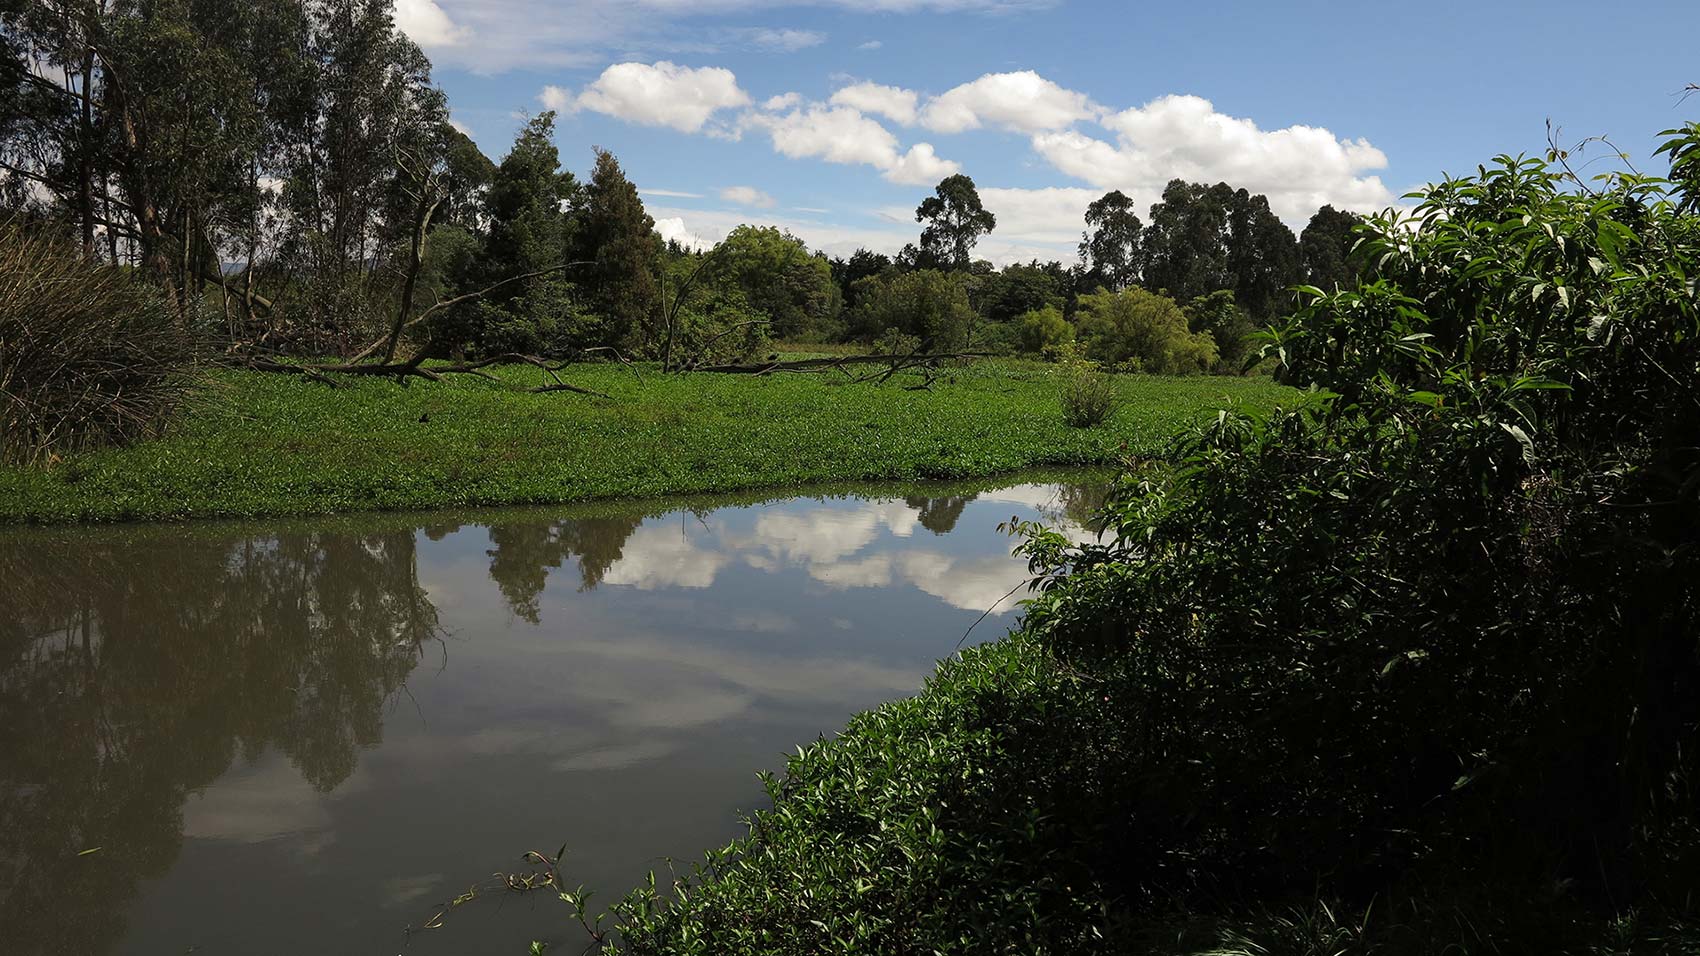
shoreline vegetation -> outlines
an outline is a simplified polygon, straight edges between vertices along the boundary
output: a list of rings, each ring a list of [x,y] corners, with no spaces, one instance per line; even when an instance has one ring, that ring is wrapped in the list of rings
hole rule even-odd
[[[0,525],[293,516],[431,508],[574,503],[860,481],[996,477],[1039,467],[1112,467],[1122,460],[1161,457],[1173,435],[1231,405],[1261,412],[1304,395],[1263,378],[1114,376],[1118,408],[1104,426],[1072,429],[1061,420],[1053,365],[991,360],[943,370],[933,390],[907,390],[907,376],[885,384],[836,384],[826,376],[663,375],[606,363],[574,366],[566,373],[573,382],[611,397],[527,393],[514,387],[542,384],[545,372],[525,366],[493,368],[500,383],[469,377],[399,386],[389,379],[341,379],[335,389],[304,378],[247,371],[217,370],[164,435],[126,447],[69,454],[47,467],[0,466]]]

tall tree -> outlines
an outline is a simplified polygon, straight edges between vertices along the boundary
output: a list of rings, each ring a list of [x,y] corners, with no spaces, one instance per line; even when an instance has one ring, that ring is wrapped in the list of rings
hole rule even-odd
[[[1143,276],[1145,286],[1180,299],[1188,299],[1230,286],[1225,239],[1228,229],[1226,201],[1232,191],[1224,185],[1216,188],[1175,179],[1167,185],[1160,201],[1152,206],[1143,244],[1146,260]]]
[[[1227,263],[1236,302],[1260,321],[1267,321],[1290,305],[1289,287],[1299,282],[1302,275],[1297,240],[1293,233],[1271,210],[1266,197],[1235,189],[1228,201]]]
[[[441,91],[430,85],[430,64],[416,45],[396,29],[390,0],[309,0],[311,31],[307,54],[312,63],[311,96],[302,97],[284,199],[296,231],[284,254],[299,273],[310,277],[307,317],[313,326],[345,329],[373,311],[373,283],[387,246],[403,239],[413,222],[387,220],[384,214],[402,152],[428,154],[447,116],[446,103]]]
[[[652,354],[664,347],[660,295],[655,271],[663,248],[634,185],[628,180],[616,158],[609,151],[596,148],[594,170],[585,192],[577,239],[578,258],[595,262],[585,273],[594,310],[603,317],[605,341]]]
[[[926,199],[916,208],[916,221],[927,224],[922,233],[919,251],[925,259],[951,270],[966,270],[972,262],[972,251],[979,238],[995,229],[996,216],[985,209],[972,179],[964,174],[955,174],[941,181],[935,189],[935,195]]]
[[[572,173],[561,169],[558,151],[553,141],[555,113],[550,111],[530,119],[517,135],[513,147],[493,173],[485,204],[489,230],[484,257],[486,268],[481,280],[487,284],[548,269],[567,261],[569,235],[565,206],[577,204],[580,187]],[[502,304],[524,296],[530,288],[553,277],[542,277],[523,283],[515,282],[486,297],[491,304]]]
[[[1140,242],[1143,225],[1133,208],[1133,201],[1118,189],[1108,193],[1088,206],[1085,216],[1088,229],[1083,235],[1078,254],[1088,270],[1088,281],[1118,291],[1139,281],[1142,267]]]
[[[1258,321],[1267,321],[1284,305],[1284,290],[1301,279],[1297,242],[1290,229],[1271,212],[1266,197],[1220,183],[1210,186],[1173,180],[1151,210],[1151,222],[1143,234],[1144,284],[1186,302],[1222,289],[1233,290],[1236,301]]]
[[[1350,249],[1356,238],[1353,229],[1362,219],[1355,214],[1324,205],[1311,219],[1302,232],[1299,241],[1305,283],[1327,290],[1352,287],[1356,282],[1359,273],[1349,262]]]

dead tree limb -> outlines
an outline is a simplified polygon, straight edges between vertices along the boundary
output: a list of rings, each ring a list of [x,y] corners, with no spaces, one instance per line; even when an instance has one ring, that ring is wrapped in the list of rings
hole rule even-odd
[[[860,355],[829,357],[788,361],[774,361],[750,364],[730,364],[696,367],[693,371],[727,374],[767,375],[776,372],[800,372],[813,373],[845,368],[852,365],[887,365],[899,370],[950,360],[987,357],[989,353],[958,352],[899,355]],[[882,380],[894,373],[888,370],[879,374]]]
[[[585,355],[600,352],[606,352],[610,354],[633,374],[635,378],[641,381],[642,377],[637,365],[632,362],[617,349],[610,346],[599,346],[583,349]]]
[[[485,371],[489,367],[502,364],[527,364],[541,369],[552,379],[551,383],[524,390],[531,393],[570,392],[612,400],[610,395],[563,381],[558,373],[566,367],[566,363],[552,364],[538,357],[516,353],[506,353],[477,361],[425,366],[423,354],[403,362],[375,363],[349,362],[335,364],[287,363],[261,357],[251,357],[239,366],[258,371],[287,374],[297,374],[334,387],[338,384],[329,375],[393,377],[402,382],[414,377],[441,382],[444,375],[457,374],[471,375],[504,385],[502,379]]]
[[[403,324],[399,331],[403,332],[416,326],[438,312],[469,301],[479,299],[513,283],[556,273],[578,266],[595,264],[593,260],[582,260],[562,264],[545,269],[514,276],[504,279],[478,290],[437,302]],[[367,346],[348,360],[350,364],[362,361],[383,349],[389,339],[388,334]]]

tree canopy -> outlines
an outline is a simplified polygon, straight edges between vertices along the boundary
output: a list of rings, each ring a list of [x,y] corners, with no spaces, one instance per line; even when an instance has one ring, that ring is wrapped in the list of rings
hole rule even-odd
[[[992,231],[997,223],[995,214],[985,209],[973,180],[965,174],[954,174],[938,183],[934,195],[922,201],[916,211],[916,221],[926,223],[920,242],[920,261],[941,268],[957,270],[967,269],[972,261],[972,251],[980,237]]]

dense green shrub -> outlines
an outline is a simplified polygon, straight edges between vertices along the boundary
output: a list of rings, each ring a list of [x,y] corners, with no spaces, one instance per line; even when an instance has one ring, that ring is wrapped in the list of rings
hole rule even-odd
[[[1173,300],[1142,289],[1131,288],[1117,292],[1102,291],[1080,297],[1076,317],[1080,338],[1088,356],[1102,363],[1155,374],[1190,374],[1211,370],[1219,354],[1208,332],[1196,334],[1189,329],[1187,316]]]
[[[979,354],[998,356],[1013,356],[1022,352],[1020,330],[1015,322],[985,321],[976,324],[967,345],[967,350]]]
[[[958,349],[965,344],[977,317],[970,305],[961,275],[930,270],[918,270],[891,277],[871,277],[860,281],[856,295],[857,304],[850,317],[851,333],[866,340],[893,329],[919,339],[928,350]]]
[[[1559,879],[1578,904],[1620,905],[1695,886],[1694,823],[1700,706],[1700,315],[1691,278],[1700,267],[1700,219],[1677,212],[1687,196],[1661,181],[1626,175],[1582,191],[1539,161],[1504,159],[1473,177],[1430,188],[1412,224],[1374,217],[1362,239],[1378,280],[1353,291],[1305,290],[1306,305],[1270,332],[1282,378],[1324,390],[1320,406],[1258,418],[1228,413],[1189,441],[1182,471],[1151,475],[1115,508],[1111,541],[1077,550],[1046,534],[1031,546],[1049,589],[1027,620],[1033,633],[1123,704],[1146,740],[1126,765],[1159,805],[1194,807],[1174,843],[1220,886],[1256,896],[1319,880],[1348,895],[1386,889],[1395,873],[1444,871],[1530,892]]]
[[[1026,353],[1043,355],[1050,353],[1074,340],[1074,330],[1058,308],[1047,307],[1023,313],[1015,323],[1018,329],[1021,350]]]
[[[732,230],[712,254],[708,267],[713,274],[709,280],[745,303],[750,314],[771,323],[767,331],[773,337],[794,340],[809,336],[819,337],[835,329],[841,296],[832,278],[830,263],[823,257],[812,255],[801,240],[776,228],[745,225]]]
[[[1060,399],[1064,421],[1072,427],[1081,428],[1095,426],[1107,419],[1113,411],[1116,394],[1111,377],[1099,369],[1097,364],[1082,357],[1072,344],[1065,344],[1059,351],[1059,362],[1056,371],[1060,384]]]
[[[29,464],[66,451],[125,442],[156,433],[183,402],[191,387],[194,358],[193,338],[166,299],[157,290],[114,269],[84,258],[72,245],[46,233],[0,222],[0,459]]]
[[[1217,356],[1211,370],[1220,374],[1238,374],[1244,371],[1248,351],[1252,348],[1255,329],[1246,310],[1237,304],[1232,290],[1221,290],[1208,295],[1196,297],[1182,307],[1189,329],[1194,333],[1208,334],[1217,349]]]

